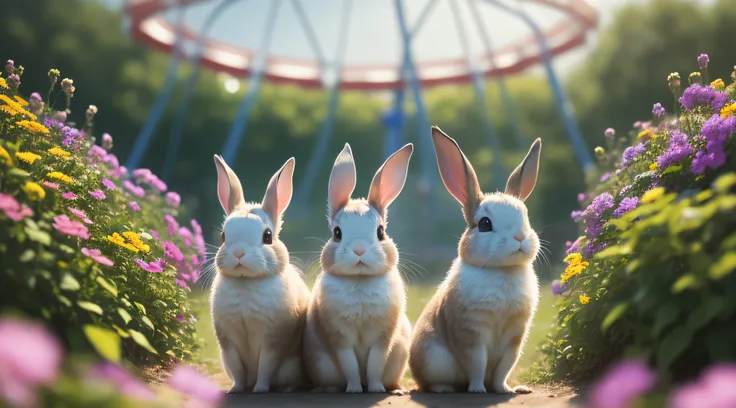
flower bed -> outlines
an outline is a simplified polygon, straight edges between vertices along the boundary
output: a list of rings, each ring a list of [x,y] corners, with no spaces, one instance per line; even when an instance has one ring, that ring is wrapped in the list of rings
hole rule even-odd
[[[632,385],[633,395],[647,390],[655,385],[654,374],[649,372],[647,366],[653,367],[663,388],[680,381],[690,380],[715,363],[736,360],[736,262],[736,157],[733,153],[736,125],[736,71],[729,86],[720,78],[708,84],[707,55],[697,59],[701,70],[688,76],[689,86],[683,90],[679,74],[671,74],[668,83],[675,99],[675,111],[668,114],[661,104],[654,105],[652,122],[635,124],[635,131],[620,139],[611,128],[605,132],[606,147],[595,148],[602,174],[600,183],[578,197],[585,208],[572,214],[585,233],[570,245],[565,263],[569,264],[552,290],[559,296],[558,330],[543,347],[554,374],[566,378],[594,378],[613,362],[625,356],[637,356],[639,362],[628,362],[611,372],[608,388],[616,390],[606,395],[606,383],[600,384],[601,401],[612,400],[614,394],[626,395],[626,385],[614,378],[639,378],[644,386]],[[681,407],[681,397],[673,397],[671,406]]]
[[[9,60],[0,81],[0,229],[0,311],[43,320],[69,351],[93,351],[113,362],[127,361],[138,366],[155,365],[191,358],[196,341],[187,296],[199,276],[199,267],[205,260],[205,247],[201,229],[194,219],[181,226],[177,221],[183,214],[179,195],[167,190],[166,184],[145,168],[127,172],[112,152],[113,140],[107,133],[101,136],[101,145],[96,144],[93,129],[97,108],[91,105],[84,114],[84,125],[78,128],[68,119],[70,106],[75,90],[71,79],[59,81],[60,73],[56,70],[49,71],[50,86],[46,101],[36,92],[26,100],[18,94],[23,70]],[[66,101],[66,109],[56,112],[51,105],[59,98]]]

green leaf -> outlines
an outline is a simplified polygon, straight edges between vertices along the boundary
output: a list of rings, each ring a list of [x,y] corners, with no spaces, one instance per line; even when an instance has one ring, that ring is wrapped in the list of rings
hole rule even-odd
[[[146,316],[143,316],[141,319],[143,322],[145,324],[153,330],[155,330],[155,328],[153,324],[150,319]]]
[[[662,172],[662,175],[679,172],[680,171],[682,170],[682,165],[675,165],[669,167]]]
[[[146,337],[141,333],[135,330],[131,329],[128,331],[132,338],[136,343],[150,352],[158,355],[158,353],[151,345]]]
[[[14,167],[9,170],[8,171],[9,176],[10,175],[24,178],[29,177],[29,173],[17,167]]]
[[[687,323],[687,327],[694,332],[706,326],[718,316],[724,309],[728,305],[728,301],[723,296],[712,296],[707,299],[691,312]]]
[[[99,315],[103,315],[103,311],[101,307],[99,305],[86,301],[77,301],[77,305],[82,308],[88,311],[99,314]]]
[[[595,258],[604,258],[608,257],[626,255],[631,253],[631,245],[627,243],[625,244],[617,245],[609,247],[600,252],[595,255]]]
[[[96,280],[103,288],[110,292],[113,296],[117,297],[118,293],[118,291],[112,282],[109,281],[101,276],[97,276]]]
[[[722,278],[728,275],[733,272],[736,268],[736,252],[727,252],[714,264],[710,266],[709,273],[710,278],[717,280]]]
[[[713,196],[713,192],[710,190],[705,190],[700,192],[694,196],[695,201],[699,203],[707,200]]]
[[[138,309],[144,314],[146,314],[146,310],[145,306],[137,302],[133,302]]]
[[[121,357],[121,341],[119,336],[113,331],[98,326],[88,325],[84,325],[83,330],[85,335],[98,353],[104,358],[110,361],[118,363]]]
[[[36,254],[35,253],[32,249],[28,249],[23,252],[19,258],[19,262],[25,263],[31,261],[35,258]]]
[[[130,315],[125,309],[119,308],[117,310],[122,319],[124,320],[125,324],[128,324],[132,319]]]
[[[672,293],[679,293],[687,289],[699,287],[699,283],[697,279],[694,275],[690,274],[686,274],[681,276],[676,280],[671,289]]]
[[[736,173],[728,173],[719,177],[714,181],[713,185],[716,191],[721,192],[728,192],[732,186],[736,185]]]
[[[33,229],[25,228],[25,232],[29,239],[35,242],[37,242],[47,246],[51,245],[51,236],[47,232],[37,229]]]
[[[690,344],[692,340],[692,333],[686,328],[682,326],[678,326],[669,333],[662,341],[656,351],[656,355],[658,366],[663,369],[668,369],[671,365]]]
[[[677,319],[679,312],[675,304],[670,303],[662,305],[658,308],[655,316],[655,320],[654,324],[652,328],[652,334],[654,338],[658,338],[662,331]]]
[[[80,290],[81,286],[77,280],[69,273],[64,273],[60,286],[61,290],[74,291]]]
[[[123,329],[116,325],[112,325],[112,326],[117,332],[120,337],[125,338],[129,338],[130,336],[130,334],[126,331],[123,330]]]
[[[601,325],[601,330],[604,332],[617,320],[625,313],[629,305],[626,301],[625,303],[620,303],[613,308],[608,314],[603,321]]]
[[[71,255],[75,253],[74,249],[64,244],[59,244],[58,248],[63,252],[64,252]]]
[[[71,307],[72,305],[71,301],[66,297],[58,293],[57,298],[64,306]]]

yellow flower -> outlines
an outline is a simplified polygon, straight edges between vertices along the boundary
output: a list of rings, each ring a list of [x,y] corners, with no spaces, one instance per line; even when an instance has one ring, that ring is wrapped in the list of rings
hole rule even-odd
[[[4,78],[0,77],[0,89],[6,89],[8,88],[6,80]]]
[[[123,236],[135,247],[139,250],[145,252],[150,252],[150,246],[142,242],[139,234],[129,231],[125,231],[127,232],[123,232]]]
[[[30,200],[34,201],[41,200],[45,197],[46,193],[44,189],[38,184],[34,182],[28,181],[21,187],[28,196]]]
[[[645,130],[644,130],[638,134],[637,139],[638,139],[640,140],[648,137],[652,138],[656,138],[651,130],[652,129],[647,129]]]
[[[656,188],[649,190],[643,194],[642,198],[641,198],[640,202],[645,203],[650,203],[655,201],[663,195],[665,191],[665,187],[656,187]]]
[[[725,88],[725,84],[723,80],[719,78],[712,82],[711,81],[711,85],[715,90],[719,91],[723,91]]]
[[[573,265],[580,263],[582,260],[582,255],[579,253],[571,253],[563,261],[567,263]]]
[[[19,126],[34,133],[49,134],[49,130],[41,124],[37,122],[26,120],[22,120],[15,123]]]
[[[579,298],[580,303],[584,305],[588,304],[590,300],[590,297],[584,295],[580,295]]]
[[[24,107],[29,105],[29,103],[25,100],[19,96],[15,95],[14,98],[20,105]]]
[[[589,262],[579,262],[581,263],[571,264],[565,269],[565,273],[561,274],[561,283],[565,283],[568,280],[574,276],[578,275],[589,266]]]
[[[656,170],[658,167],[658,162],[653,162],[649,167],[650,170]]]
[[[73,179],[67,175],[63,173],[59,172],[51,172],[47,174],[47,177],[59,180],[65,183],[72,183]]]
[[[32,152],[16,152],[15,155],[17,159],[27,163],[32,164],[37,160],[41,159],[42,157]]]
[[[128,243],[126,243],[124,238],[117,233],[113,233],[112,235],[106,237],[108,241],[136,253],[140,251],[134,246]]]
[[[720,114],[721,118],[726,118],[733,115],[736,115],[736,102],[735,102],[725,106],[721,109]]]
[[[0,101],[4,102],[4,104],[8,106],[14,110],[18,111],[22,110],[23,107],[16,101],[5,95],[0,95]]]
[[[0,146],[0,163],[2,163],[7,166],[13,166],[13,161],[10,155],[7,150]]]
[[[563,344],[566,340],[565,339],[561,339],[557,341],[558,346],[559,345]]]
[[[48,149],[48,152],[54,155],[59,156],[64,158],[68,158],[71,154],[71,153],[57,147],[52,147],[54,148]]]
[[[0,105],[0,112],[3,112],[11,116],[15,116],[16,115],[20,113],[12,107],[8,105]]]

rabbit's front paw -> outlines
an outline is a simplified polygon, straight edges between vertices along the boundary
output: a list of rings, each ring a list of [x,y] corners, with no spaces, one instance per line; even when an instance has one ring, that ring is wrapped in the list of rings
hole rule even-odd
[[[243,385],[236,383],[227,391],[227,394],[232,394],[243,393],[245,392],[245,388]]]
[[[387,392],[383,384],[379,381],[380,382],[370,382],[368,385],[368,392],[371,393],[383,393]]]
[[[253,389],[253,393],[268,393],[270,389],[270,385],[266,383],[258,382],[257,382],[254,387]]]
[[[362,393],[363,391],[362,385],[358,382],[357,384],[355,383],[349,383],[347,384],[346,393]]]
[[[485,387],[483,383],[470,383],[468,390],[469,393],[485,393],[487,392]]]

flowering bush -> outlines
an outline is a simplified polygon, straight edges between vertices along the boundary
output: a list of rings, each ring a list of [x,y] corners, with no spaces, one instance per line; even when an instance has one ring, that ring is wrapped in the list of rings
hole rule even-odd
[[[18,95],[23,69],[8,60],[5,75],[0,77],[0,278],[0,313],[12,311],[44,320],[70,351],[94,350],[103,357],[114,362],[126,360],[137,365],[155,364],[190,357],[196,342],[191,314],[187,304],[189,286],[197,281],[205,253],[201,228],[195,220],[180,226],[176,219],[182,211],[178,194],[167,191],[167,185],[147,169],[135,169],[129,174],[112,153],[113,138],[104,133],[98,146],[92,134],[97,107],[91,106],[85,112],[84,124],[79,130],[68,119],[70,103],[75,91],[72,80],[64,78],[58,91],[59,71],[49,70],[50,87],[46,101],[35,92],[27,100]],[[66,109],[55,112],[53,102],[60,96],[66,100]]]
[[[720,78],[707,85],[707,55],[697,59],[701,70],[689,76],[690,85],[683,91],[679,74],[671,74],[667,81],[676,101],[675,110],[669,114],[661,104],[654,105],[652,122],[634,124],[636,129],[629,137],[617,138],[612,128],[605,132],[606,147],[595,148],[602,174],[599,184],[578,197],[585,208],[572,214],[585,233],[568,246],[567,267],[553,287],[554,293],[560,295],[558,322],[559,329],[542,348],[556,374],[570,378],[593,377],[611,363],[625,355],[635,355],[656,368],[663,385],[691,378],[710,365],[723,361],[736,361],[736,270],[736,157],[734,149],[736,125],[736,71],[727,87]]]

